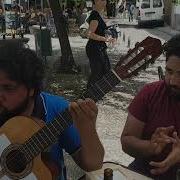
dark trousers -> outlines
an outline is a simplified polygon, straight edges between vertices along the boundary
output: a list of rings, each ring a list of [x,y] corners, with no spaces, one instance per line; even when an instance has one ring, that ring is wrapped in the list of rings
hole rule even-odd
[[[100,79],[108,72],[109,72],[110,68],[110,64],[108,56],[106,51],[106,47],[89,43],[86,46],[86,52],[89,59],[89,62],[91,71],[90,78],[89,76],[87,87],[89,87],[99,80]]]

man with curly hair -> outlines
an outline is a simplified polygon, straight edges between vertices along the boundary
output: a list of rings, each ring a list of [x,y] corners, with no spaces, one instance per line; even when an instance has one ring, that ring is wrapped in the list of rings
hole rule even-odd
[[[0,47],[0,128],[11,118],[17,116],[25,116],[32,117],[32,121],[34,121],[34,117],[39,120],[35,121],[42,126],[42,121],[46,124],[53,122],[53,120],[60,116],[59,114],[69,110],[70,114],[68,117],[73,118],[73,123],[67,125],[63,117],[54,128],[52,135],[53,137],[56,133],[59,137],[57,142],[49,147],[46,151],[41,154],[42,159],[49,168],[54,179],[66,180],[66,174],[63,157],[63,149],[70,154],[79,166],[86,171],[92,171],[101,168],[103,162],[104,150],[96,131],[96,119],[98,110],[94,101],[90,99],[80,100],[70,103],[62,97],[50,94],[42,91],[42,85],[44,74],[44,68],[42,60],[37,57],[33,51],[24,47],[19,43],[1,44]],[[64,129],[60,136],[56,131],[56,127],[60,123]],[[20,124],[15,124],[13,128],[17,128],[22,132],[19,136],[23,136],[23,128]],[[50,139],[53,138],[47,136],[43,138]]]

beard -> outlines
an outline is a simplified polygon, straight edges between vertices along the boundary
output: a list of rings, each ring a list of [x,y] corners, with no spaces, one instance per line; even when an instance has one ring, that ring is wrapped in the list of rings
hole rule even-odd
[[[167,85],[168,90],[170,95],[177,100],[180,101],[180,88],[174,85]]]
[[[5,108],[1,108],[0,111],[0,127],[9,119],[15,116],[19,115],[25,111],[29,103],[29,97],[25,97],[27,98],[17,107],[13,110],[9,111],[9,110]]]

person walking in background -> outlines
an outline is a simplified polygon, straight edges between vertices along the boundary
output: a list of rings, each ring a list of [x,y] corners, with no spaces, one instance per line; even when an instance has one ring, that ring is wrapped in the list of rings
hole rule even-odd
[[[133,21],[133,19],[135,8],[134,4],[130,4],[129,3],[128,8],[129,22]]]
[[[132,22],[134,18],[134,14],[135,8],[134,4],[131,4],[130,6],[129,19],[129,23],[131,20]]]
[[[114,41],[114,38],[109,37],[105,37],[105,31],[107,27],[102,17],[102,13],[106,6],[106,0],[93,0],[94,8],[94,9],[91,13],[88,19],[89,27],[88,31],[87,32],[87,36],[89,39],[86,46],[86,52],[89,59],[90,66],[91,72],[87,85],[87,87],[89,87],[95,83],[97,81],[103,77],[103,75],[107,73],[110,69],[110,64],[108,56],[106,50],[107,49],[106,42],[110,42],[110,43]]]

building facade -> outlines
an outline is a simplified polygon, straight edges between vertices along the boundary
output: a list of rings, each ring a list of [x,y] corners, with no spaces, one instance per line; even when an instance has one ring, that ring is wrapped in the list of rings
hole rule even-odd
[[[179,30],[180,32],[180,0],[175,0],[172,2],[172,6],[171,19],[171,27],[176,30]]]
[[[180,0],[164,0],[165,8],[165,20],[167,23],[168,24],[174,29],[176,30],[180,30]]]

